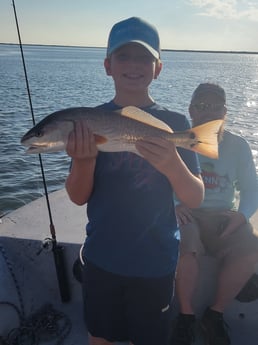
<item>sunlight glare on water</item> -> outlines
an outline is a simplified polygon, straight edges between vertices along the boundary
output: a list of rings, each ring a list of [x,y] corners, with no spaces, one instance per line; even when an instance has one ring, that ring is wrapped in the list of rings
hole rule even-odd
[[[226,89],[228,113],[226,127],[232,131],[245,137],[250,144],[257,167],[258,163],[258,119],[257,115],[258,107],[258,55],[252,54],[235,54],[180,52],[162,51],[163,69],[158,79],[154,80],[150,88],[151,94],[156,101],[172,110],[188,115],[188,106],[193,91],[200,82],[216,82]],[[24,45],[24,53],[35,118],[37,122],[50,113],[59,109],[76,106],[94,106],[112,99],[114,95],[113,80],[105,74],[103,63],[105,56],[105,49],[97,48],[42,46]],[[19,207],[44,194],[38,155],[25,155],[25,150],[20,144],[20,139],[25,132],[32,127],[32,122],[19,47],[15,45],[0,44],[0,118],[1,124],[0,147],[0,214],[4,214]],[[64,182],[69,170],[70,158],[63,152],[58,153],[42,155],[48,190],[53,191],[64,187]]]

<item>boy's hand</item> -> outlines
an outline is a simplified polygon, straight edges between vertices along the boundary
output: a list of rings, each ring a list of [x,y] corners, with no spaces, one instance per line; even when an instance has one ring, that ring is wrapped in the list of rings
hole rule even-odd
[[[175,157],[177,156],[177,152],[176,147],[174,143],[162,138],[155,137],[147,137],[143,139],[136,142],[136,148],[143,157],[152,165],[159,171],[165,175],[170,171],[172,166],[175,161]]]
[[[70,133],[67,144],[66,149],[67,154],[74,159],[88,159],[97,158],[98,150],[96,145],[94,136],[87,126],[87,123],[84,121],[76,121],[75,123],[74,130]]]

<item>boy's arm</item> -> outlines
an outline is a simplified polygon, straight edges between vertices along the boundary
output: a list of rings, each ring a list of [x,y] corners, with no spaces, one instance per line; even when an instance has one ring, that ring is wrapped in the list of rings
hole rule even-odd
[[[88,200],[92,192],[94,183],[94,174],[96,162],[96,159],[98,152],[93,134],[88,130],[86,122],[76,122],[75,125],[74,131],[70,134],[66,149],[68,155],[72,157],[72,164],[70,173],[66,180],[65,186],[68,194],[71,200],[75,203],[79,205],[85,204]]]
[[[74,203],[78,205],[82,205],[86,203],[91,195],[94,183],[94,173],[96,161],[95,157],[94,159],[79,160],[73,159],[72,165],[70,173],[67,178],[65,184],[66,190],[70,198]]]
[[[177,197],[184,206],[190,208],[195,208],[199,207],[204,197],[204,187],[201,175],[196,175],[192,174],[185,164],[177,152],[178,157],[174,160],[173,165],[163,170],[163,174],[167,177],[170,182]]]
[[[204,198],[204,187],[201,176],[192,174],[181,158],[174,144],[162,138],[146,138],[136,143],[137,149],[150,164],[151,164],[159,171],[167,177],[177,197],[186,207],[193,208],[198,208]]]

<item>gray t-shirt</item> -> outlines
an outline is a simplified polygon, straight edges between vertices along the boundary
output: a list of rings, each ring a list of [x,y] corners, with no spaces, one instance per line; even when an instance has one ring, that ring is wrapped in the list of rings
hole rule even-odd
[[[205,186],[205,197],[203,202],[200,207],[203,208],[219,208],[236,209],[245,215],[247,219],[255,212],[258,207],[258,187],[256,171],[251,150],[245,139],[228,131],[224,131],[223,138],[219,145],[219,159],[217,160],[200,155],[199,158],[203,179]],[[240,202],[238,208],[235,199],[236,191],[239,191],[240,195]]]

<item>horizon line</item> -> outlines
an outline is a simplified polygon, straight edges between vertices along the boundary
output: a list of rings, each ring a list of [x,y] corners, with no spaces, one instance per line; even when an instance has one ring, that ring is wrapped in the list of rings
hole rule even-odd
[[[189,52],[210,53],[222,53],[241,54],[258,54],[258,51],[232,50],[215,50],[195,49],[177,49],[163,48],[165,49],[161,49],[161,51],[182,52]],[[53,44],[49,44],[29,43],[23,43],[22,46],[39,46],[60,47],[81,48],[106,49],[106,47],[96,46],[83,46],[73,45]],[[19,43],[4,42],[0,42],[1,45],[18,45],[19,47]]]

